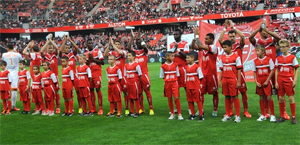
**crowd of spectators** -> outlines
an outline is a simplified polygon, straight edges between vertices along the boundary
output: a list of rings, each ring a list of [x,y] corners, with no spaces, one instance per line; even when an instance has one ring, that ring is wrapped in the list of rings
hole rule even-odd
[[[300,17],[295,17],[292,19],[283,19],[277,20],[270,22],[271,26],[270,27],[271,30],[277,32],[277,33],[281,38],[285,38],[291,41],[292,42],[296,42],[300,43]]]
[[[65,0],[56,0],[52,9],[40,9],[39,5],[46,6],[50,3],[50,0],[43,0],[40,2],[37,0],[18,0],[14,1],[4,0],[0,2],[2,5],[1,12],[4,17],[1,24],[1,28],[8,28],[21,27],[22,23],[29,22],[31,28],[59,27],[66,26],[70,26],[90,24],[94,24],[115,22],[128,21],[156,19],[162,17],[167,18],[172,17],[196,15],[205,15],[217,13],[222,13],[242,11],[255,10],[256,6],[261,2],[265,2],[265,8],[271,8],[289,6],[285,0],[267,0],[263,1],[259,0],[249,0],[245,1],[237,0],[196,0],[195,4],[191,7],[183,7],[179,4],[174,4],[168,9],[158,9],[159,5],[164,1],[160,0],[124,0],[120,1],[116,0],[103,0],[103,3],[99,7],[105,10],[97,10],[91,17],[86,15],[98,4],[100,0],[77,0],[73,1]],[[32,21],[33,18],[23,18],[18,21],[6,18],[17,15],[18,12],[23,12],[27,11],[31,12],[31,15],[45,15],[45,11],[49,11],[49,19],[40,19]],[[299,6],[299,0],[297,0],[293,6]],[[13,6],[17,2],[21,2],[20,6]],[[11,9],[6,7],[11,6]]]

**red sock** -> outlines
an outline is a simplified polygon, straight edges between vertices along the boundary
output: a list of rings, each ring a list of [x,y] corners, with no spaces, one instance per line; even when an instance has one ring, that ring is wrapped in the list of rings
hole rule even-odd
[[[39,102],[36,101],[35,105],[36,103],[36,108],[35,109],[36,111],[39,110]]]
[[[74,105],[73,100],[72,98],[69,102],[69,105],[70,109],[69,113],[74,113]]]
[[[65,113],[68,113],[68,101],[66,101],[64,102],[65,108]]]
[[[23,105],[24,111],[27,111],[27,106],[26,101],[23,101]]]
[[[29,111],[30,113],[31,107],[31,103],[29,98],[26,102],[27,107],[27,111]]]
[[[230,115],[233,114],[233,104],[234,102],[232,98],[230,96],[230,101],[229,99],[230,103],[230,108],[229,113]]]
[[[121,112],[122,112],[122,101],[117,102],[118,104],[118,111]]]
[[[139,99],[135,99],[136,112],[137,113],[139,113]]]
[[[132,99],[130,99],[130,113],[134,113],[134,100]]]
[[[194,102],[188,102],[189,108],[191,110],[191,114],[194,115],[195,115],[195,113]]]
[[[39,102],[38,101],[36,108],[37,106],[39,110],[40,108],[44,111],[45,110],[45,106],[43,101]]]
[[[49,110],[54,111],[54,107],[55,107],[53,99],[51,102],[50,100],[50,107],[51,109]]]
[[[284,99],[284,113],[286,113],[286,101]]]
[[[231,99],[230,98],[228,99],[225,98],[225,106],[226,114],[229,118],[230,116],[230,111],[232,106],[231,105],[231,100],[230,102]]]
[[[213,104],[214,108],[213,111],[217,111],[218,107],[219,99],[218,93],[217,93],[213,95]]]
[[[126,96],[124,96],[125,105],[125,109],[128,110],[129,102],[129,98],[127,94]]]
[[[244,110],[244,112],[247,112],[248,108],[248,97],[246,92],[242,92],[241,95],[242,93],[242,99]]]
[[[265,113],[268,114],[269,114],[269,104],[266,96],[264,100],[265,109]]]
[[[95,96],[95,92],[93,91],[91,91],[91,97],[90,97],[92,104],[92,108],[90,108],[91,111],[91,109],[96,111],[97,110],[95,101],[96,97]]]
[[[81,101],[83,106],[83,110],[86,114],[87,112],[86,99],[84,98],[81,99]]]
[[[56,100],[55,98],[56,104],[56,108],[60,108],[60,97],[59,93],[56,93]],[[54,102],[53,101],[53,103],[54,103]],[[54,108],[54,107],[53,106],[53,108]]]
[[[100,89],[97,93],[98,95],[98,99],[99,109],[102,109],[103,107],[103,95],[101,90]],[[96,110],[95,109],[95,111],[96,111]]]
[[[174,114],[174,109],[173,102],[172,98],[168,98],[168,103],[171,114]]]
[[[260,103],[261,115],[265,116],[266,115],[265,112],[265,100],[260,100]]]
[[[198,101],[197,103],[199,112],[199,116],[202,116],[203,114],[203,106],[201,101]]]
[[[233,98],[234,104],[234,105],[237,117],[238,116],[240,116],[240,105],[239,98],[235,98],[234,100]]]
[[[118,108],[118,103],[116,102],[114,102],[114,109],[117,110]]]
[[[283,119],[284,117],[284,102],[279,102],[280,115]]]
[[[92,101],[91,102],[91,97],[87,97],[86,99],[88,103],[89,108],[89,112],[93,112],[97,110],[93,110]]]
[[[293,103],[291,105],[290,103],[291,115],[292,113],[292,118],[295,118],[296,110],[296,105],[297,104]]]
[[[275,116],[274,111],[274,102],[275,101],[271,100],[269,102],[268,100],[269,107],[271,111],[271,115]]]
[[[80,95],[76,90],[78,104],[79,108],[82,108],[82,103]]]
[[[50,101],[46,101],[47,110],[51,111],[50,108]]]
[[[8,106],[7,104],[8,108],[7,106],[8,109],[7,110],[11,111],[11,107],[12,103],[11,105],[11,100],[8,100],[7,102]]]
[[[114,112],[114,105],[115,103],[114,102],[110,102],[110,113],[113,114]]]
[[[177,110],[178,114],[181,114],[181,106],[179,97],[177,98],[175,98],[175,103]]]
[[[3,106],[4,110],[8,110],[7,107],[7,101],[6,100],[2,100],[3,102]]]
[[[150,90],[151,89],[145,91],[149,105],[150,110],[153,109],[152,96]]]
[[[144,97],[142,92],[139,96],[139,102],[141,110],[146,110],[144,108],[143,99]]]

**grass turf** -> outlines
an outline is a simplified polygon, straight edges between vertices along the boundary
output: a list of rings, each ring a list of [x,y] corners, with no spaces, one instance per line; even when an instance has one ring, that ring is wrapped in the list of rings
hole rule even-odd
[[[248,95],[249,111],[252,116],[250,119],[243,117],[241,122],[237,124],[232,121],[224,122],[220,121],[225,113],[224,100],[224,96],[220,93],[220,97],[218,113],[218,117],[214,118],[211,115],[213,107],[212,102],[212,96],[206,94],[204,107],[205,111],[205,122],[198,122],[197,120],[189,121],[168,120],[169,114],[167,99],[163,97],[163,80],[159,78],[160,63],[148,64],[151,83],[151,91],[153,98],[153,103],[155,114],[154,116],[149,116],[149,111],[148,102],[144,99],[146,114],[142,114],[139,118],[124,117],[124,102],[123,105],[123,118],[105,118],[104,115],[99,116],[87,117],[77,116],[78,106],[76,99],[74,99],[74,107],[76,114],[72,117],[62,117],[57,114],[53,117],[37,115],[38,116],[26,115],[21,115],[20,111],[14,112],[8,116],[0,116],[0,124],[1,128],[0,135],[0,143],[3,144],[300,144],[299,133],[300,135],[300,124],[292,125],[290,120],[283,123],[272,123],[268,120],[263,122],[257,122],[258,114],[260,112],[259,105],[259,98],[255,93],[255,85],[252,81],[247,83],[248,89]],[[109,105],[107,97],[107,79],[103,70],[103,77],[104,114],[109,111]],[[184,91],[181,87],[181,103],[184,119],[188,118],[188,106]],[[299,85],[299,78],[296,89],[297,93],[295,96],[297,105],[296,114],[298,122],[300,122],[299,118]],[[275,107],[276,118],[279,116],[279,111],[277,97],[273,96]],[[64,112],[64,104],[61,94],[61,112]],[[16,107],[23,108],[22,103],[18,99]],[[290,115],[290,110],[289,103],[287,103],[287,111]],[[33,103],[30,108],[33,110],[35,106]],[[241,102],[241,113],[242,115],[243,106]],[[106,65],[103,68],[104,71],[107,66]]]

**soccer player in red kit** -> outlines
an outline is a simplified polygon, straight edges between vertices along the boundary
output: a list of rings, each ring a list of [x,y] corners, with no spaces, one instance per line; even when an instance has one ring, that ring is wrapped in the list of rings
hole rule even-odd
[[[21,60],[19,63],[19,65],[20,71],[18,72],[19,80],[18,85],[18,89],[20,96],[20,101],[24,102],[23,103],[24,111],[21,112],[21,114],[29,114],[30,112],[30,93],[29,95],[30,89],[30,79],[31,79],[29,71],[25,70],[26,64],[25,60]]]
[[[81,54],[80,56],[79,54],[79,61],[80,65],[77,68],[77,73],[79,84],[79,92],[81,99],[83,107],[83,112],[80,114],[78,115],[83,116],[93,116],[93,113],[91,112],[94,112],[92,103],[91,99],[90,88],[90,83],[92,80],[92,75],[91,70],[86,64],[86,56],[85,54]],[[89,110],[89,114],[87,111],[86,104],[86,100],[88,102]]]
[[[225,27],[220,35],[219,40],[220,45],[222,45],[224,36],[228,26],[229,23],[232,29],[228,32],[229,40],[231,41],[232,45],[232,52],[238,54],[242,62],[243,54],[243,50],[245,43],[245,37],[241,31],[235,27],[234,28],[234,23],[230,20],[225,20]],[[240,93],[241,91],[242,96],[242,100],[244,108],[244,116],[248,118],[251,118],[251,116],[249,112],[248,111],[248,97],[246,92],[247,90],[245,75],[243,70],[241,70],[241,88],[239,88]],[[237,33],[240,37],[240,41],[238,42],[236,41],[237,35]],[[231,106],[231,110],[230,114],[231,116],[233,115],[232,108]]]
[[[131,41],[130,41],[127,49],[130,51],[134,50],[136,54],[135,61],[140,65],[142,72],[141,81],[141,85],[142,89],[146,94],[149,105],[149,113],[150,115],[154,115],[154,113],[152,101],[152,96],[150,90],[150,86],[151,86],[147,63],[148,61],[148,49],[145,44],[140,37],[140,30],[139,28],[138,35],[136,41],[136,43],[137,49],[133,50],[132,47],[133,38],[136,37],[131,29]],[[140,107],[139,114],[141,114],[145,112],[144,106],[143,103],[143,94],[142,92],[139,99],[140,103]]]
[[[31,59],[30,64],[30,72],[31,78],[34,74],[32,68],[33,66],[38,65],[36,66],[41,66],[42,60],[43,60],[41,54],[39,52],[39,47],[37,46],[32,46],[34,45],[34,41],[31,41],[26,47],[23,51],[22,54],[29,57]],[[30,47],[30,52],[28,52],[28,50]]]
[[[289,99],[292,118],[292,124],[297,124],[296,117],[295,119],[296,111],[296,107],[294,95],[295,95],[295,88],[297,84],[298,75],[299,69],[299,65],[296,57],[293,55],[289,53],[290,43],[288,40],[284,39],[279,41],[279,44],[282,55],[276,58],[275,63],[275,69],[276,67],[275,76],[275,86],[278,90],[279,100],[280,118],[276,121],[279,122],[283,122],[285,121],[284,114],[284,110],[285,94],[287,95]]]
[[[194,33],[195,37],[192,42],[192,47],[195,49],[202,51],[203,55],[202,60],[202,66],[201,66],[204,77],[201,82],[202,88],[201,86],[202,99],[202,103],[204,103],[204,94],[208,93],[213,95],[213,104],[214,108],[212,114],[213,118],[217,116],[218,102],[219,102],[218,89],[217,67],[216,64],[218,53],[217,47],[214,45],[214,34],[210,33],[206,34],[205,40],[205,44],[202,44],[202,43],[199,38],[199,29],[195,27]]]
[[[73,109],[74,111],[73,102],[73,91],[74,77],[75,79],[73,70],[69,65],[69,57],[67,56],[63,56],[61,59],[61,63],[63,68],[62,69],[62,90],[63,96],[65,103],[64,101],[65,107],[65,112],[60,116],[73,116]]]
[[[32,68],[34,75],[32,77],[31,88],[32,92],[32,99],[35,104],[36,104],[36,108],[34,113],[31,115],[35,115],[40,114],[40,107],[42,110],[42,115],[47,115],[44,104],[42,93],[43,86],[42,75],[41,76],[39,66],[35,65]]]
[[[139,97],[142,92],[141,87],[141,76],[142,74],[141,69],[138,63],[134,61],[136,55],[134,51],[129,51],[127,57],[129,62],[125,65],[125,75],[127,78],[127,91],[130,101],[130,113],[126,116],[128,117],[133,116],[134,118],[138,118],[139,116]],[[134,115],[134,103],[136,108],[136,112]]]
[[[115,57],[115,65],[121,70],[122,78],[120,85],[122,91],[124,95],[125,105],[125,115],[128,115],[129,113],[128,107],[129,101],[129,99],[127,93],[126,82],[126,77],[124,77],[124,72],[125,64],[127,53],[127,51],[126,50],[122,50],[122,47],[121,42],[117,41],[114,44],[113,41],[110,37],[108,46],[106,49],[104,53],[104,56],[107,57],[110,55],[116,56]],[[115,112],[117,108],[117,105],[115,102]]]
[[[11,99],[10,91],[11,93],[11,88],[10,83],[11,85],[12,78],[9,71],[6,68],[7,64],[6,61],[2,60],[0,62],[0,69],[1,67],[0,76],[0,92],[1,98],[3,102],[3,107],[4,107],[2,112],[1,115],[10,115],[11,108],[11,104],[10,97]]]
[[[47,39],[46,43],[43,47],[41,51],[41,55],[44,60],[44,62],[46,61],[50,63],[50,67],[51,71],[55,74],[57,82],[56,84],[57,86],[55,88],[55,94],[54,98],[56,105],[56,109],[55,113],[58,114],[60,113],[60,98],[59,91],[58,93],[60,86],[59,88],[58,73],[58,46],[53,42],[52,38],[52,34],[48,34],[50,35],[50,38]],[[45,53],[45,52],[47,48],[47,53]]]
[[[65,35],[64,38],[64,40],[60,48],[59,55],[60,57],[67,56],[69,58],[68,65],[72,70],[73,72],[73,74],[76,74],[76,58],[78,50],[78,46],[72,41],[70,37]],[[74,76],[74,82],[73,84],[74,88],[76,91],[78,104],[79,106],[79,110],[78,112],[79,114],[82,113],[82,104],[79,96],[78,79],[76,75],[75,75]],[[67,43],[68,40],[71,44],[73,48],[73,50],[71,49],[69,45],[65,44]]]
[[[108,81],[108,99],[110,103],[110,112],[105,116],[108,117],[113,117],[114,115],[114,108],[116,102],[118,106],[118,111],[117,118],[122,117],[122,101],[121,96],[122,98],[121,91],[121,87],[120,85],[123,77],[121,69],[116,65],[116,57],[113,55],[109,55],[108,57],[108,61],[109,65],[106,70],[106,73]]]
[[[197,121],[203,121],[204,119],[202,110],[203,110],[202,102],[201,99],[202,99],[201,96],[200,79],[204,78],[203,77],[203,75],[201,69],[194,61],[195,56],[194,55],[193,53],[189,53],[188,55],[187,53],[187,60],[188,64],[185,69],[186,71],[186,94],[189,106],[189,107],[191,110],[191,116],[186,120],[193,120],[196,118],[195,113],[194,103],[196,102],[198,106],[199,116],[199,120]]]
[[[49,115],[50,116],[54,116],[54,98],[56,93],[55,93],[58,88],[56,88],[57,86],[57,78],[54,73],[50,70],[50,63],[48,61],[44,61],[46,62],[43,62],[43,66],[44,72],[42,74],[42,79],[44,87],[44,98],[46,102],[48,109],[47,115],[48,113]]]
[[[271,111],[270,122],[276,122],[276,118],[274,112],[274,102],[272,98],[272,92],[271,79],[274,74],[274,64],[271,58],[266,56],[265,55],[265,47],[261,45],[260,45],[256,47],[256,50],[257,58],[253,60],[254,82],[255,80],[256,86],[256,92],[260,97],[260,104],[261,114],[257,121],[262,121],[266,120],[266,116],[265,105],[264,100],[265,102],[265,97],[267,97],[268,103]]]
[[[222,85],[222,92],[225,97],[225,104],[226,114],[222,120],[221,121],[223,122],[228,121],[231,119],[230,115],[230,111],[231,105],[230,101],[234,101],[233,102],[236,112],[235,121],[237,123],[241,121],[240,112],[240,104],[238,96],[238,90],[241,86],[241,70],[243,66],[241,63],[241,61],[240,57],[236,54],[232,52],[232,45],[230,40],[225,40],[222,44],[222,46],[226,55],[223,55],[220,62],[220,71],[221,69],[219,85],[221,87]]]
[[[101,65],[104,65],[104,59],[102,53],[99,49],[94,49],[93,43],[92,39],[88,39],[87,42],[88,51],[85,53],[87,58],[87,62],[86,62],[89,66],[92,73],[92,80],[90,85],[91,97],[93,105],[93,109],[91,110],[95,111],[92,113],[96,112],[97,108],[96,107],[96,103],[95,101],[96,99],[94,91],[94,88],[96,88],[96,91],[98,95],[99,110],[98,115],[102,115],[103,113],[103,96],[101,91],[102,77],[102,69]]]
[[[174,97],[176,107],[178,112],[178,120],[184,120],[181,113],[181,106],[179,96],[179,85],[177,81],[180,75],[178,66],[179,65],[174,62],[173,63],[174,57],[175,57],[173,52],[169,51],[166,54],[166,62],[163,64],[162,65],[160,71],[160,78],[163,78],[164,80],[164,97],[167,97],[168,99],[168,103],[171,114],[169,118],[167,119],[171,120],[175,119],[175,114],[173,104],[173,99]]]
[[[251,43],[254,47],[259,45],[263,45],[265,47],[266,51],[265,50],[265,55],[271,58],[274,63],[275,63],[276,55],[276,45],[280,39],[280,37],[274,32],[269,31],[267,27],[266,22],[267,21],[263,20],[260,27],[258,29],[251,33],[251,34],[249,37],[249,39]],[[267,111],[266,117],[269,118],[269,108],[267,98],[265,101],[266,113]],[[274,74],[271,80],[274,89],[273,91],[274,95],[276,91],[275,90],[275,76]],[[289,120],[290,118],[286,112],[285,107],[284,108],[285,119]],[[261,38],[258,39],[256,38],[255,37],[258,32],[260,33]],[[264,24],[265,28],[261,28]],[[286,104],[284,101],[284,106],[286,106]],[[279,96],[277,94],[277,96],[279,100]]]

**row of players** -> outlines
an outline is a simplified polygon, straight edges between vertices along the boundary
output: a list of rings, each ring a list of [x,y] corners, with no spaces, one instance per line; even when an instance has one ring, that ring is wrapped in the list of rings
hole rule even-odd
[[[205,45],[200,42],[199,38],[199,30],[195,28],[195,38],[193,41],[192,47],[199,50],[202,50],[204,57],[203,56],[202,67],[204,77],[201,81],[201,87],[202,85],[201,94],[202,102],[204,102],[204,98],[203,95],[207,93],[213,94],[214,109],[213,113],[213,117],[217,116],[218,100],[218,90],[216,70],[217,51],[216,47],[212,45],[214,41],[214,35],[210,33],[206,35],[205,41]],[[186,60],[186,55],[189,51],[188,45],[186,41],[181,40],[181,30],[175,30],[174,34],[175,42],[172,43],[169,50],[176,53],[175,56],[174,61],[179,67],[178,87],[185,87],[185,76],[184,74],[186,70],[185,67],[187,63]],[[267,50],[266,53],[267,56],[271,56],[273,62],[275,62],[276,54],[276,49],[275,44],[280,38],[275,33],[271,32],[266,28],[265,29],[259,28],[251,34],[249,38],[251,43],[255,46],[261,45],[265,45]],[[237,29],[236,29],[231,21],[225,20],[225,27],[219,41],[222,45],[224,40],[222,40],[227,29],[229,23],[234,30],[229,31],[229,37],[232,43],[233,43],[232,50],[238,54],[241,59],[242,55],[242,49],[245,43],[245,38],[241,32]],[[140,68],[147,68],[147,56],[146,54],[147,50],[142,43],[142,41],[139,36],[136,42],[137,50],[135,50],[138,54],[135,60],[143,67]],[[120,69],[124,68],[125,60],[125,55],[127,52],[121,49],[122,47],[119,42],[114,43],[110,41],[109,45],[113,45],[114,50],[109,52],[109,48],[105,50],[105,56],[112,54],[116,56],[117,61],[116,65],[121,64],[120,58],[124,58],[124,62]],[[247,101],[246,86],[244,78],[245,77],[241,77],[241,87],[239,90],[243,97],[242,97],[244,108],[244,115],[247,117],[251,117],[247,110],[248,106]],[[145,75],[145,77],[142,76],[141,78],[146,78],[147,79],[142,79],[141,84],[143,90],[150,88],[150,86],[149,75]],[[63,52],[71,58],[75,58],[73,53],[69,51],[69,47],[65,45],[66,40],[63,44],[59,53]],[[269,117],[268,113],[269,109],[268,104],[272,104],[272,101],[267,101],[263,94],[262,96],[265,108],[265,113],[262,113],[265,118]],[[43,54],[47,45],[52,44],[54,47],[55,45],[53,41],[49,40],[42,50],[42,54],[41,55],[47,58],[47,54]],[[27,54],[31,57],[34,62],[35,58],[35,55],[38,55],[38,48],[32,48],[36,53]],[[88,55],[87,64],[89,64],[89,61],[95,61],[97,64],[97,60],[90,55]],[[90,51],[94,51],[92,48],[92,41],[88,41],[88,47]],[[261,35],[261,39],[255,39],[254,37],[259,31]],[[236,33],[241,37],[240,42],[236,43]],[[148,99],[149,103],[153,101],[149,99],[151,94],[149,89],[148,94],[146,90],[146,92]],[[286,119],[290,119],[284,108],[284,113],[283,117]],[[50,46],[48,49],[48,55],[53,54],[53,50]],[[232,110],[232,104],[231,102],[230,112],[227,117],[233,115]],[[133,38],[128,48],[129,51],[133,51],[131,46]],[[271,120],[274,120],[275,117],[271,110]],[[50,59],[55,55],[50,55],[49,59],[50,63],[50,68],[53,70],[51,67],[51,63]],[[92,83],[97,82],[93,75]],[[141,65],[139,61],[145,62],[145,65]],[[101,54],[100,50],[95,55],[97,59],[97,54]],[[140,56],[145,56],[146,59],[142,58],[137,58]],[[26,54],[28,48],[23,51],[26,56]],[[174,111],[172,109],[170,113],[174,115]],[[74,48],[76,49],[76,45],[72,42]],[[176,106],[181,103],[177,103],[176,99],[175,100]],[[137,114],[143,112],[142,108]],[[91,68],[96,64],[90,64]],[[125,96],[125,105],[127,101]],[[268,37],[270,33],[272,37]],[[95,92],[91,88],[92,93]],[[57,54],[58,54],[57,49],[55,49]],[[114,108],[117,108],[116,105],[114,105]],[[192,116],[195,115],[192,111]],[[149,83],[146,85],[145,81]],[[134,33],[132,33],[132,34],[134,38]],[[99,61],[98,64],[102,64]],[[122,88],[125,85],[121,85]],[[126,105],[127,110],[128,105]],[[152,106],[150,104],[150,109]],[[261,23],[265,23],[264,21]],[[243,75],[243,71],[241,74]],[[101,92],[99,87],[99,91]],[[93,105],[96,103],[92,103]],[[207,83],[212,82],[214,83]]]

